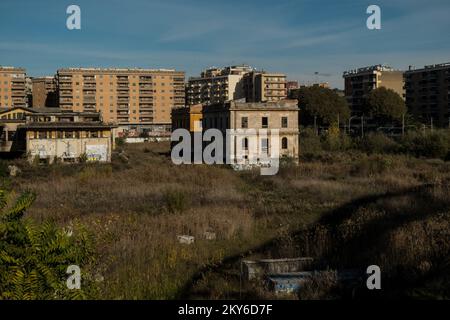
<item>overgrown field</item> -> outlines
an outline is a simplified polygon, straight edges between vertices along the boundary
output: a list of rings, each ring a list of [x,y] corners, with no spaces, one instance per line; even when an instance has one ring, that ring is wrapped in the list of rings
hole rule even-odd
[[[14,161],[23,171],[18,177],[2,177],[2,187],[18,192],[30,190],[36,193],[37,199],[27,212],[28,217],[39,223],[49,219],[66,228],[83,225],[92,236],[96,254],[92,264],[85,267],[96,280],[95,299],[167,299],[183,297],[192,298],[273,298],[259,283],[239,283],[239,261],[244,257],[285,257],[312,256],[326,269],[363,268],[373,264],[379,265],[383,272],[383,289],[380,295],[388,297],[402,297],[449,298],[450,214],[450,162],[419,159],[403,155],[367,154],[360,152],[321,152],[302,160],[299,165],[285,164],[275,177],[262,177],[258,172],[236,172],[224,166],[188,165],[176,166],[171,163],[167,144],[147,143],[121,146],[110,164],[55,165],[44,167],[33,167],[20,160]],[[346,297],[337,285],[331,281],[308,288],[298,298],[335,298]],[[177,235],[195,236],[195,243],[188,246],[177,242]],[[205,240],[205,232],[216,232],[216,240]]]

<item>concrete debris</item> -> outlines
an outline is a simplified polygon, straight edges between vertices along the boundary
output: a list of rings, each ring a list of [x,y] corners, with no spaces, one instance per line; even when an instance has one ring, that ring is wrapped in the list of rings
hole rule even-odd
[[[204,234],[205,239],[208,240],[215,240],[216,238],[216,233],[214,232],[208,231],[207,230]]]
[[[9,165],[8,168],[9,171],[9,175],[14,177],[20,174],[21,172],[20,168],[16,167],[18,166],[13,165]]]
[[[301,257],[303,258],[279,259],[263,259],[254,261],[250,260],[246,260],[242,261],[242,266],[244,275],[247,280],[251,280],[257,278],[261,278],[268,274],[277,274],[297,272],[311,270],[312,263],[314,262],[314,259],[309,257]]]
[[[179,243],[183,244],[187,244],[189,245],[194,243],[195,238],[193,236],[183,235],[178,235],[177,238],[179,242]]]

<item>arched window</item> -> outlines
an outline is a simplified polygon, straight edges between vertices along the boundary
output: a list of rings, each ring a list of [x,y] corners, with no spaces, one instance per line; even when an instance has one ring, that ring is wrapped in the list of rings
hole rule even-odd
[[[288,139],[285,137],[283,137],[282,140],[282,149],[287,149],[288,147]]]
[[[243,150],[248,150],[248,138],[244,138],[242,141],[242,146]]]

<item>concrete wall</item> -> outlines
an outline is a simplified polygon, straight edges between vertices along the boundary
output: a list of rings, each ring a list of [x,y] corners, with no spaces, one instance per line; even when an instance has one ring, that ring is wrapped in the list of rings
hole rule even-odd
[[[86,154],[88,161],[111,162],[111,152],[112,146],[110,137],[98,138],[63,139],[30,139],[27,136],[27,152],[29,160],[33,160],[36,156],[42,159],[47,159],[50,164],[57,158],[63,159],[71,159],[78,161],[81,155]]]

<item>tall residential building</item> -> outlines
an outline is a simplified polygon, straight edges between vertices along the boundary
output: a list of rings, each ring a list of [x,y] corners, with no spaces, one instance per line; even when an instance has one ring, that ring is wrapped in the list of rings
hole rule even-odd
[[[211,68],[202,72],[200,77],[194,77],[190,78],[187,85],[186,100],[187,105],[205,104],[205,105],[225,102],[231,100],[236,100],[245,98],[244,88],[242,79],[245,74],[254,70],[250,67],[245,65],[240,66],[231,66],[223,68]]]
[[[124,129],[133,129],[153,131],[161,131],[170,130],[171,118],[171,108],[185,105],[185,72],[165,69],[110,69],[88,68],[69,68],[57,70],[57,84],[60,108],[64,110],[81,111],[101,111],[104,121],[117,124]]]
[[[371,91],[380,87],[384,87],[388,89],[392,89],[402,97],[404,96],[403,81],[403,72],[395,70],[391,67],[379,65],[367,67],[344,72],[343,76],[345,80],[345,95],[349,103],[352,113],[359,116],[362,112],[366,97]]]
[[[21,68],[9,67],[4,67],[0,66],[0,107],[26,107],[26,89],[25,82],[26,74],[25,69]]]
[[[444,127],[450,126],[450,63],[443,63],[445,64],[430,65],[420,69],[414,69],[411,67],[404,74],[405,79],[406,99],[406,103],[409,111],[415,118],[428,124],[432,123],[437,126]]]
[[[244,85],[244,91],[245,97],[247,102],[272,102],[281,100],[286,99],[287,95],[286,80],[286,75],[279,73],[268,73],[264,71],[253,71],[244,75],[243,79]]]
[[[31,78],[32,84],[32,105],[34,108],[39,107],[57,107],[58,105],[57,92],[56,81],[54,77],[41,77],[37,78]]]

